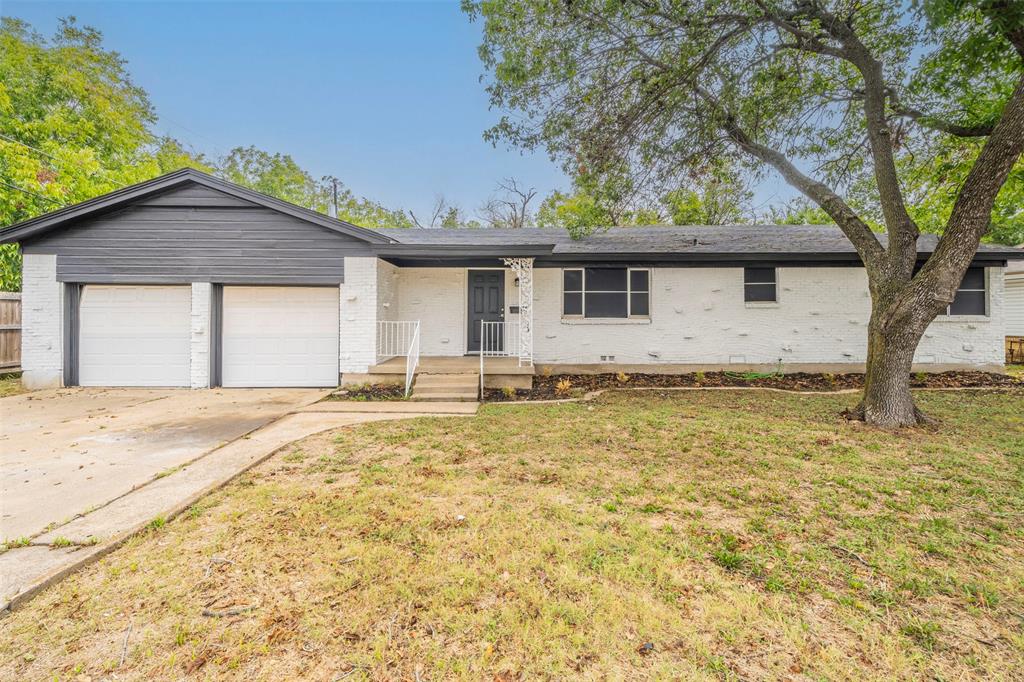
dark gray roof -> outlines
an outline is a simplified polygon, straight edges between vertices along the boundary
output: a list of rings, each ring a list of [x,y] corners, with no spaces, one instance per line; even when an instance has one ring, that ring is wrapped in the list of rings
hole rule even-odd
[[[369,251],[394,260],[423,258],[435,261],[475,258],[534,256],[551,263],[591,260],[626,260],[716,262],[761,260],[842,263],[858,260],[853,246],[837,227],[829,226],[797,225],[661,226],[605,228],[575,241],[565,229],[545,228],[509,229],[366,229],[190,169],[184,169],[1,229],[0,243],[24,241],[55,229],[59,229],[85,217],[112,210],[142,198],[185,184],[195,183],[365,241]],[[975,259],[989,262],[1024,259],[1024,250],[1005,246],[982,245]],[[933,235],[922,235],[918,243],[922,257],[931,253],[938,239]],[[879,234],[879,240],[884,244],[887,236]]]
[[[172,189],[188,183],[194,183],[320,226],[336,232],[356,237],[368,242],[379,243],[388,240],[376,231],[361,227],[241,186],[190,168],[185,168],[142,182],[69,206],[0,229],[0,244],[23,241],[27,239],[64,226],[76,220],[117,209],[139,199]]]
[[[530,253],[566,257],[581,256],[648,254],[699,255],[825,255],[857,257],[853,245],[840,229],[834,226],[761,224],[763,225],[622,227],[602,229],[575,241],[565,229],[556,228],[494,229],[481,228],[441,229],[383,229],[378,231],[400,243],[377,247],[379,253],[423,254],[442,255],[448,248],[453,252],[463,252],[469,247],[485,247],[489,252],[500,246],[509,249],[509,255],[515,255],[516,247],[525,247]],[[980,256],[988,255],[994,258],[1024,259],[1024,250],[1003,246],[983,244],[978,251]],[[923,234],[917,243],[922,256],[931,253],[937,242],[937,235]],[[878,234],[879,241],[885,246],[887,235]]]

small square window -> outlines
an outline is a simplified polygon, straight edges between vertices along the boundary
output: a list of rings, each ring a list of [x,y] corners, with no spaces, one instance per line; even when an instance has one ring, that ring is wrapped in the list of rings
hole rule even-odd
[[[777,302],[776,268],[746,267],[744,271],[744,302]]]
[[[947,308],[946,315],[962,315],[983,316],[987,315],[986,304],[987,296],[985,270],[981,267],[974,267],[967,270],[959,286],[952,304]]]

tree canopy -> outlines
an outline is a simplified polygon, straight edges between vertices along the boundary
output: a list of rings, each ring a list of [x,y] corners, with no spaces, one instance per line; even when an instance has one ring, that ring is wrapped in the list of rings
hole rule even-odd
[[[684,177],[737,154],[775,173],[823,210],[851,241],[866,269],[872,300],[865,399],[855,412],[873,423],[899,426],[918,422],[907,380],[915,350],[926,327],[951,302],[981,239],[1013,234],[1019,215],[1020,156],[1024,148],[1024,2],[999,0],[692,0],[665,3],[658,0],[463,0],[464,11],[483,24],[480,57],[490,74],[487,88],[492,106],[507,113],[484,136],[490,140],[546,150],[570,173],[596,178],[623,174],[649,192],[670,192]],[[935,252],[921,265],[916,241],[923,229],[942,233]]]
[[[117,53],[104,48],[100,31],[78,25],[73,18],[62,20],[56,34],[48,40],[23,21],[3,16],[0,22],[0,224],[5,226],[184,167],[194,167],[282,199],[324,212],[334,205],[335,177],[316,181],[287,154],[270,154],[251,146],[234,148],[223,159],[209,159],[171,138],[156,135],[153,128],[158,117],[146,92],[132,81],[125,60]],[[337,189],[337,217],[367,227],[412,225],[408,214],[355,195],[339,182]],[[20,290],[21,260],[17,245],[0,245],[0,290]]]
[[[79,26],[71,19],[63,20],[52,40],[46,40],[21,20],[3,17],[0,24],[0,224],[7,225],[138,182],[185,165],[204,167],[203,159],[187,151],[176,140],[156,138],[150,130],[156,115],[146,93],[133,83],[119,54],[102,49],[100,33],[93,29]],[[0,289],[20,288],[20,259],[16,245],[0,245]]]
[[[943,232],[957,194],[980,150],[983,133],[990,131],[1020,79],[1020,56],[1004,26],[1019,23],[1021,3],[920,1],[909,3],[722,0],[664,3],[652,0],[555,2],[547,0],[465,2],[463,7],[472,18],[484,20],[480,56],[492,75],[487,87],[494,107],[508,112],[486,135],[487,139],[551,151],[570,175],[616,173],[628,167],[638,183],[669,193],[696,169],[705,173],[746,140],[790,163],[804,187],[824,182],[842,202],[844,212],[868,226],[886,228],[882,198],[873,176],[875,164],[862,115],[865,96],[862,74],[837,36],[824,27],[849,25],[884,92],[895,166],[883,191],[889,195],[901,188],[924,230]],[[990,237],[1012,243],[1021,229],[1022,164],[1018,163],[997,200]],[[952,138],[949,131],[972,134]]]

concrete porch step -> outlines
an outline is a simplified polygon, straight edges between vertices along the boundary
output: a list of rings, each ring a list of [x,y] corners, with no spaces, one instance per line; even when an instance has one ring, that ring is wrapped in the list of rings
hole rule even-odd
[[[414,391],[410,398],[411,401],[469,402],[475,402],[479,399],[476,391],[424,393]]]
[[[479,388],[479,383],[473,383],[471,384],[447,385],[428,385],[424,386],[414,385],[413,394],[417,393],[422,395],[426,394],[443,393],[475,393]]]
[[[411,397],[415,401],[476,401],[479,396],[479,373],[459,373],[457,374],[417,374]]]
[[[474,385],[479,383],[479,373],[449,374],[429,374],[419,373],[416,377],[416,386],[465,386]]]

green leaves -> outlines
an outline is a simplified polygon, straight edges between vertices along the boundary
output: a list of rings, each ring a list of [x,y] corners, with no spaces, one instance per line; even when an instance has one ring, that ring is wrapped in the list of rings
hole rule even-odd
[[[993,0],[917,0],[911,3],[827,1],[814,4],[794,1],[698,0],[667,3],[629,3],[583,0],[570,2],[489,0],[462,4],[470,18],[483,21],[482,59],[491,77],[487,85],[493,107],[509,112],[484,135],[489,140],[547,149],[571,176],[600,174],[609,167],[632,178],[632,191],[661,197],[673,191],[670,210],[680,222],[702,217],[703,199],[677,189],[692,187],[691,172],[727,155],[731,145],[722,130],[726,121],[733,122],[755,143],[781,153],[797,167],[824,182],[874,224],[880,223],[877,185],[866,139],[864,54],[881,64],[893,151],[918,215],[941,231],[951,204],[937,200],[954,195],[978,149],[975,141],[935,132],[936,121],[970,126],[997,121],[1024,65],[1011,40],[1016,30],[1024,41],[1024,5]],[[1018,198],[1016,169],[993,214],[993,235],[1017,234],[1007,223],[1018,221],[1010,204]],[[597,219],[594,205],[562,199],[560,224]]]
[[[24,21],[5,17],[0,24],[0,226],[5,226],[185,167],[218,173],[229,180],[294,203],[324,212],[334,197],[333,186],[314,179],[288,155],[268,153],[250,146],[236,148],[217,164],[192,151],[171,137],[156,138],[151,129],[157,117],[146,92],[132,82],[125,61],[118,53],[104,49],[99,31],[77,25],[73,19],[63,20],[56,34],[49,40],[35,32]],[[339,218],[365,226],[410,226],[412,220],[402,211],[392,210],[364,198],[358,198],[341,185],[338,208]],[[21,259],[17,245],[1,245],[0,250],[0,290],[19,290],[21,283]]]
[[[132,83],[120,55],[102,49],[99,32],[78,26],[70,19],[64,21],[51,41],[30,30],[25,22],[5,17],[0,24],[0,184],[0,225],[8,225],[157,175],[193,157],[172,140],[156,141],[149,128],[156,118],[146,93]],[[0,289],[19,290],[21,258],[15,245],[0,246]]]

